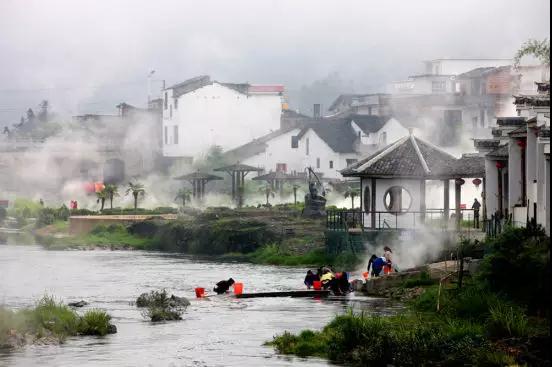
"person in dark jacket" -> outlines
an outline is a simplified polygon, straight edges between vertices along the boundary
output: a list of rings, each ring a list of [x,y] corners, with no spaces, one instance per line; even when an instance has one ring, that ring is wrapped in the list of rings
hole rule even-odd
[[[375,277],[379,276],[382,271],[384,266],[389,264],[388,263],[384,257],[377,257],[376,255],[372,255],[370,259],[368,265],[367,270],[369,273],[371,268],[372,270],[371,275]]]
[[[218,282],[214,288],[213,290],[218,294],[222,294],[227,292],[229,289],[235,282],[232,278],[227,279],[229,280],[223,280]]]
[[[472,207],[474,214],[474,228],[479,228],[479,220],[480,216],[479,214],[481,206],[480,202],[475,197]]]
[[[307,287],[309,290],[313,285],[314,281],[319,281],[320,279],[318,275],[313,273],[311,270],[308,270],[306,276],[304,280],[304,283]]]

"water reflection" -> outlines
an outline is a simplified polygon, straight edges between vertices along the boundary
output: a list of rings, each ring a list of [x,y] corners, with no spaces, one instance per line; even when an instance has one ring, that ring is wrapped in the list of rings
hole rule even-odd
[[[180,296],[193,297],[195,287],[202,286],[209,290],[219,280],[231,277],[244,283],[245,292],[301,289],[304,272],[302,268],[266,266],[236,263],[221,263],[187,256],[132,251],[45,251],[40,246],[4,244],[0,248],[0,301],[10,307],[22,307],[30,305],[45,293],[53,294],[66,302],[84,299],[90,304],[78,312],[91,308],[104,308],[111,314],[118,329],[118,333],[104,338],[88,337],[71,339],[62,346],[33,346],[7,354],[0,354],[0,362],[16,366],[72,365],[87,366],[279,366],[295,365],[314,366],[327,365],[325,361],[317,359],[302,359],[276,355],[272,348],[263,346],[264,342],[287,330],[295,332],[308,328],[319,329],[335,316],[351,308],[356,312],[364,311],[385,314],[396,312],[400,307],[385,300],[356,296],[336,297],[320,300],[293,298],[236,299],[228,296],[215,296],[202,300],[191,299],[192,304],[183,316],[184,321],[153,324],[145,321],[133,302],[140,293],[162,288]]]

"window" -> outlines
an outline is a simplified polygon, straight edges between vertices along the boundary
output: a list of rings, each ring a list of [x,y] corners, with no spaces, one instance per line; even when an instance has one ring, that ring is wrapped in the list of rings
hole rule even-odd
[[[320,158],[317,158],[316,161],[316,166],[319,170],[320,166]]]
[[[164,97],[164,109],[166,110],[168,107],[168,92],[165,92]]]
[[[298,148],[299,142],[298,136],[292,136],[291,139],[291,148],[295,148],[294,149]]]
[[[172,105],[168,106],[170,107],[169,114],[169,116],[172,120],[173,114],[173,110]]]
[[[173,143],[178,145],[179,141],[178,126],[176,125],[174,126],[173,127]]]
[[[387,145],[387,134],[386,132],[382,132],[380,135],[380,145]]]
[[[434,93],[445,92],[446,90],[446,82],[444,81],[433,81],[432,84],[432,92]]]
[[[287,164],[285,163],[277,163],[276,166],[276,171],[279,172],[285,172],[283,173],[287,172]]]
[[[346,159],[346,165],[349,166],[357,162],[359,160],[355,159]]]
[[[178,100],[176,97],[174,100],[174,109],[177,110],[178,108]]]
[[[333,169],[334,165],[333,161],[329,161],[329,168],[332,169]]]
[[[404,187],[400,186],[392,186],[385,192],[384,197],[384,205],[387,211],[398,214],[406,212],[409,210],[412,203],[412,199],[410,193]]]
[[[165,145],[168,145],[168,128],[166,125],[164,128],[164,141]]]
[[[310,152],[310,141],[308,137],[306,140],[306,155],[308,156]]]
[[[364,189],[363,199],[364,211],[372,211],[371,204],[370,188],[367,184]]]

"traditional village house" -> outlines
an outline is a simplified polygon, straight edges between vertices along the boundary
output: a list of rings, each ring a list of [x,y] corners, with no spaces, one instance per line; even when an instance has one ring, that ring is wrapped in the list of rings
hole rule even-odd
[[[478,150],[485,155],[487,196],[485,201],[488,209],[487,219],[493,219],[491,223],[503,218],[517,226],[525,226],[530,220],[543,226],[548,234],[550,233],[550,168],[549,153],[550,117],[550,83],[536,83],[538,94],[519,94],[513,97],[518,117],[497,118],[497,128],[493,129],[494,140],[476,140],[475,145]],[[489,150],[490,145],[494,148]]]
[[[194,157],[206,151],[210,146],[219,145],[225,150],[235,148],[254,138],[279,129],[282,109],[282,97],[284,90],[283,85],[253,85],[246,83],[224,83],[211,80],[209,76],[200,76],[169,87],[163,90],[163,154],[167,157],[180,158],[189,162]]]
[[[301,127],[291,127],[273,132],[225,153],[229,160],[242,162],[249,165],[263,168],[266,172],[275,171],[280,171],[292,174],[303,173],[306,167],[311,167],[317,172],[321,173],[326,180],[341,180],[342,176],[339,171],[356,162],[362,155],[376,150],[408,134],[408,130],[401,125],[396,119],[388,116],[369,116],[355,115],[343,118],[311,119],[310,123],[305,124]]]

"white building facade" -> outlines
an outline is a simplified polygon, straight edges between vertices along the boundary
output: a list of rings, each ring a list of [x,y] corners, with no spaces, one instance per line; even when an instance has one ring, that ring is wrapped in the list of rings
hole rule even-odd
[[[210,146],[218,145],[225,149],[232,149],[254,138],[279,129],[282,105],[283,86],[279,85],[268,86],[241,84],[222,83],[210,80],[209,76],[204,76],[192,79],[165,89],[163,93],[163,125],[162,129],[163,145],[163,155],[167,157],[194,157],[206,151]]]

